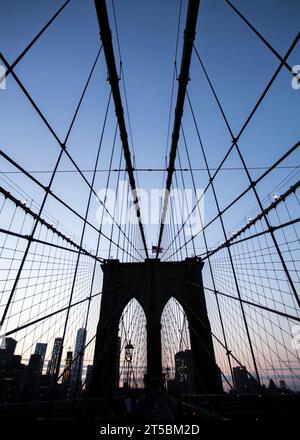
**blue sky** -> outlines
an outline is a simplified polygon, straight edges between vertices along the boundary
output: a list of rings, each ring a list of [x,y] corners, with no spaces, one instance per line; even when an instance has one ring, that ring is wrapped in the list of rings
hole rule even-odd
[[[179,6],[179,1],[147,2],[130,0],[115,2],[137,167],[163,167],[165,162],[168,122]],[[96,17],[93,2],[88,0],[73,0],[20,63],[16,71],[59,136],[63,138],[71,119],[86,79],[100,44]],[[221,0],[202,0],[200,7],[196,41],[196,45],[209,73],[233,130],[237,132],[277,67],[278,61],[225,3]],[[242,136],[240,146],[248,166],[267,166],[298,139],[299,92],[292,89],[288,72],[283,68],[261,107]],[[52,170],[59,151],[58,146],[13,80],[9,77],[6,91],[1,91],[1,107],[6,111],[1,120],[1,146],[28,170]],[[101,56],[69,141],[69,151],[82,169],[92,169],[109,91],[104,60]],[[2,2],[0,37],[1,51],[11,63],[62,2],[57,1],[15,1]],[[195,55],[192,61],[189,90],[210,166],[216,167],[230,145],[230,139]],[[274,46],[281,55],[285,53],[297,33],[300,6],[298,1],[235,1],[240,10]],[[54,182],[54,189],[78,209],[83,209],[82,199],[86,198],[88,189],[79,176],[73,175],[59,175]],[[217,192],[222,191],[221,203],[224,207],[247,183],[243,171],[222,171],[216,181]],[[183,121],[194,167],[204,167],[190,113],[187,108]],[[142,188],[159,188],[162,183],[163,173],[141,173],[137,177]],[[264,197],[290,170],[278,170],[260,191]],[[114,113],[111,107],[105,139],[111,145],[115,126]],[[187,2],[183,1],[179,39],[178,64],[180,60]],[[216,211],[209,194],[205,202],[206,219],[211,218]],[[255,201],[248,196],[238,210],[244,214],[254,206]],[[205,187],[207,180],[206,172],[197,172],[195,176],[197,187]],[[291,65],[298,64],[300,51],[299,44],[288,60]],[[117,61],[118,57],[111,2],[108,3]],[[228,218],[228,230],[241,220],[233,212]],[[241,166],[234,152],[224,166]],[[41,193],[30,184],[27,192],[39,201]],[[155,243],[157,228],[148,228],[149,240]],[[107,168],[109,153],[101,156],[100,167]],[[64,158],[60,169],[73,169],[68,160]],[[98,176],[96,188],[104,186],[105,176]],[[183,147],[180,143],[183,166],[187,166]],[[28,183],[19,176],[19,184],[26,190]],[[39,178],[46,184],[49,174],[40,174]],[[293,157],[284,165],[294,165],[297,158]],[[10,165],[3,163],[0,168],[7,171]],[[49,203],[48,210],[60,211]],[[186,186],[192,185],[186,172]],[[114,161],[116,168],[119,157],[116,153]],[[71,229],[75,228],[73,223],[65,225]],[[66,215],[61,215],[67,223]]]

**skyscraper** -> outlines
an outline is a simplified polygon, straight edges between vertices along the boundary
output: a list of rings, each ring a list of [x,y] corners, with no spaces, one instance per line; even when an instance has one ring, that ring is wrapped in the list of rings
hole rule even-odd
[[[62,350],[63,346],[63,339],[59,337],[55,339],[52,354],[51,359],[48,365],[47,370],[47,375],[51,375],[52,376],[59,370],[59,366],[60,354]]]
[[[19,395],[19,391],[23,376],[26,366],[21,363],[21,355],[15,355],[14,353],[17,342],[11,338],[6,338],[3,342],[2,347],[0,350],[0,401],[4,400],[8,401],[12,400],[13,402]]]
[[[65,384],[66,387],[68,387],[70,383],[71,373],[72,360],[73,356],[73,352],[69,350],[67,353],[62,379],[62,383]]]
[[[41,374],[41,368],[42,358],[40,354],[32,354],[29,361],[28,365],[25,370],[22,382],[21,393],[22,397],[26,400],[31,400],[36,398],[38,394]]]
[[[4,340],[4,344],[2,344],[1,348],[3,351],[4,349],[6,353],[10,355],[14,355],[15,350],[17,343],[18,342],[14,339],[9,337],[6,337]]]
[[[245,366],[235,366],[237,367],[233,367],[233,374],[235,383],[236,391],[239,393],[247,392],[248,390],[248,374]]]
[[[192,358],[192,354],[191,350],[186,350],[175,353],[175,377],[178,388],[181,392],[188,393],[193,393],[195,390],[194,375]]]
[[[259,385],[255,378],[249,375],[249,374],[245,366],[235,366],[237,367],[233,367],[233,373],[236,390],[239,393],[255,393],[260,391]]]
[[[71,371],[71,386],[73,390],[77,390],[78,386],[81,384],[82,372],[84,353],[84,348],[86,340],[86,336],[87,334],[86,329],[82,328],[80,328],[77,332],[75,347],[74,358]]]
[[[44,343],[38,342],[36,345],[34,354],[40,355],[41,357],[40,370],[42,374],[44,362],[46,354],[47,347],[47,343]]]

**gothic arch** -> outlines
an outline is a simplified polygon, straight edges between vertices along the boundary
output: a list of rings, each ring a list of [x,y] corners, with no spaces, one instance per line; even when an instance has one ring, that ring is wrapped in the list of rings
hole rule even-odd
[[[164,306],[161,317],[161,335],[162,357],[162,363],[163,371],[168,373],[169,378],[174,378],[175,372],[175,354],[181,351],[190,350],[191,346],[188,319],[184,309],[173,295]]]
[[[139,301],[134,296],[126,305],[123,310],[119,323],[119,333],[118,337],[119,349],[118,351],[119,359],[117,383],[121,388],[126,381],[130,387],[142,388],[144,384],[144,375],[146,374],[147,360],[147,353],[144,349],[147,343],[146,316],[143,308]],[[133,347],[132,354],[132,360],[130,368],[130,376],[127,370],[130,366],[126,365],[125,352],[125,346],[130,343]]]

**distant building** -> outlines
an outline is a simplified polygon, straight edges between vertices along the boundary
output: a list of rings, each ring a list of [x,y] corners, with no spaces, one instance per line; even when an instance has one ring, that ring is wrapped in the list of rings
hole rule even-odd
[[[65,362],[63,374],[62,379],[62,383],[67,387],[69,387],[70,383],[71,375],[71,369],[73,356],[73,352],[68,350]]]
[[[76,391],[81,384],[82,376],[83,361],[84,357],[84,351],[86,340],[87,333],[85,328],[80,328],[77,332],[76,340],[75,344],[74,359],[72,364],[71,373],[71,387],[73,391]]]
[[[179,391],[184,393],[191,394],[195,392],[194,372],[193,368],[192,355],[192,350],[184,350],[186,351],[181,351],[175,354],[175,380]]]
[[[41,356],[41,373],[43,372],[43,368],[46,354],[47,348],[47,343],[44,343],[38,342],[36,345],[34,353]]]
[[[270,379],[269,384],[268,391],[274,393],[278,393],[279,390],[275,383],[273,379]]]
[[[92,379],[92,377],[93,365],[87,365],[86,377],[85,382],[85,388],[88,393],[89,391]]]
[[[46,374],[42,375],[41,376],[40,381],[39,394],[42,399],[44,397],[42,396],[47,396],[49,399],[49,390],[52,384],[52,378],[50,375]]]
[[[6,337],[2,346],[1,345],[1,350],[4,350],[7,354],[12,355],[14,355],[15,350],[17,343],[17,341],[16,340],[12,338]]]
[[[288,394],[293,394],[294,392],[290,389],[287,386],[285,380],[280,380],[279,382],[279,386],[277,386],[273,379],[270,379],[269,381],[269,385],[266,389],[265,391],[268,393],[275,394],[283,394],[281,393]]]
[[[21,388],[21,395],[24,400],[32,400],[36,399],[39,393],[39,390],[41,374],[42,356],[39,354],[32,354],[28,364],[24,371]]]
[[[285,380],[281,380],[280,379],[279,384],[281,391],[283,391],[287,390],[287,386]]]
[[[0,349],[0,401],[5,402],[12,402],[17,400],[19,396],[19,392],[23,377],[24,369],[25,371],[26,366],[21,363],[21,356],[14,354],[17,342],[11,338],[6,338],[2,347],[6,346],[6,348]]]
[[[236,391],[239,393],[247,392],[248,379],[248,375],[247,371],[245,367],[237,366],[238,367],[233,367],[233,373]]]
[[[249,375],[249,374],[245,366],[236,366],[238,367],[233,367],[233,373],[236,391],[239,393],[256,393],[260,391],[259,385],[256,379]]]
[[[62,350],[63,346],[63,339],[59,337],[55,339],[52,354],[51,359],[48,365],[47,370],[47,375],[54,376],[59,369],[59,364]]]

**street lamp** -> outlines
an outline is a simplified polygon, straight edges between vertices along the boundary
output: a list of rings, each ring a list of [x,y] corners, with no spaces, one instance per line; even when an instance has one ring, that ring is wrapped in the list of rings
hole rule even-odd
[[[129,339],[129,343],[126,344],[125,349],[125,360],[127,363],[127,377],[126,382],[128,387],[129,387],[130,371],[132,362],[134,346],[132,345],[130,340]]]
[[[167,392],[168,390],[168,380],[170,377],[170,368],[167,366],[165,369],[165,376],[164,374],[165,380],[165,388]]]
[[[167,365],[166,370],[166,374],[167,380],[170,376],[170,369]]]
[[[133,354],[133,350],[134,348],[132,344],[131,345],[131,341],[129,341],[129,342],[125,347],[125,358],[127,362],[131,362],[132,360]]]

